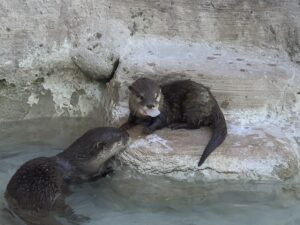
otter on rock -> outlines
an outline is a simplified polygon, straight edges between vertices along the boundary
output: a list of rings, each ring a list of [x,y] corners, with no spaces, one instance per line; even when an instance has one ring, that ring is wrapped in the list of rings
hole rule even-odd
[[[74,142],[64,151],[52,157],[39,157],[28,161],[19,168],[12,177],[7,186],[5,196],[10,209],[29,225],[61,225],[51,213],[56,212],[66,216],[68,221],[74,224],[81,218],[74,214],[71,207],[64,203],[64,199],[67,193],[68,184],[77,183],[92,180],[96,178],[105,176],[110,168],[107,166],[111,158],[126,148],[129,138],[128,133],[117,128],[103,127],[99,127],[88,131]]]
[[[183,80],[175,81],[162,85],[160,85],[155,81],[148,78],[138,78],[129,88],[130,92],[129,99],[129,106],[130,112],[128,120],[120,128],[125,131],[135,125],[142,123],[142,121],[149,121],[148,125],[143,128],[143,133],[148,134],[167,126],[172,129],[179,129],[183,128],[188,129],[196,129],[202,126],[207,126],[211,127],[213,131],[212,136],[203,153],[197,166],[201,166],[214,149],[218,147],[224,140],[227,134],[227,128],[224,116],[217,102],[207,87],[190,80]]]

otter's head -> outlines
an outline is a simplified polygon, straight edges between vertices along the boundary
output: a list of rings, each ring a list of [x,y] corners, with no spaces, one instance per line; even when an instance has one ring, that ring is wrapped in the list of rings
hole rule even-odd
[[[158,116],[160,113],[159,109],[159,105],[161,97],[161,89],[159,85],[156,81],[146,78],[138,78],[130,87],[129,85],[129,89],[131,93],[130,97],[131,105],[134,106],[134,110],[139,114],[143,116],[147,116],[154,117]]]
[[[84,134],[75,141],[64,151],[56,155],[72,163],[83,162],[93,162],[97,165],[100,165],[105,162],[109,159],[123,150],[125,150],[128,144],[129,140],[129,134],[125,131],[121,131],[120,129],[112,127],[96,127],[98,128],[91,129]]]
[[[118,153],[122,150],[123,150],[127,147],[129,140],[129,134],[125,131],[121,131],[120,129],[112,127],[102,127],[100,128],[95,128],[99,130],[97,131],[99,132],[95,133],[96,137],[95,141],[96,141],[94,146],[99,147],[103,149],[100,154],[107,154],[108,158]]]

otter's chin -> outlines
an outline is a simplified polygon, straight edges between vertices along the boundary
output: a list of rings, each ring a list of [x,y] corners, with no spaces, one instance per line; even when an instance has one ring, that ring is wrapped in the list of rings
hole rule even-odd
[[[145,110],[145,115],[152,117],[158,117],[156,116],[160,115],[160,111],[156,108],[157,109],[149,109]]]

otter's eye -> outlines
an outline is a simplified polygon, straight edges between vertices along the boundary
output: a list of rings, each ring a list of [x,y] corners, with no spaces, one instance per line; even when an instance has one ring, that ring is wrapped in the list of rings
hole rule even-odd
[[[145,99],[144,98],[143,96],[138,96],[138,97],[141,101]]]

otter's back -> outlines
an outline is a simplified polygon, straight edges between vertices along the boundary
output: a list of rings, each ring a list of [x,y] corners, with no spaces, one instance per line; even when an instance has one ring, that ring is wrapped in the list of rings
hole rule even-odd
[[[57,197],[61,194],[63,186],[63,177],[61,172],[52,158],[43,157],[39,157],[31,160],[25,163],[18,169],[9,182],[7,186],[6,193],[6,197],[8,200],[8,202],[15,202],[17,206],[21,208],[35,211],[44,210],[51,210],[54,203]]]
[[[177,80],[179,81],[175,81],[168,83],[164,84],[162,87],[162,91],[166,99],[166,100],[170,100],[172,102],[176,102],[181,103],[186,97],[187,93],[193,93],[197,94],[201,92],[205,93],[209,93],[209,89],[201,84],[195,82],[191,80]]]

